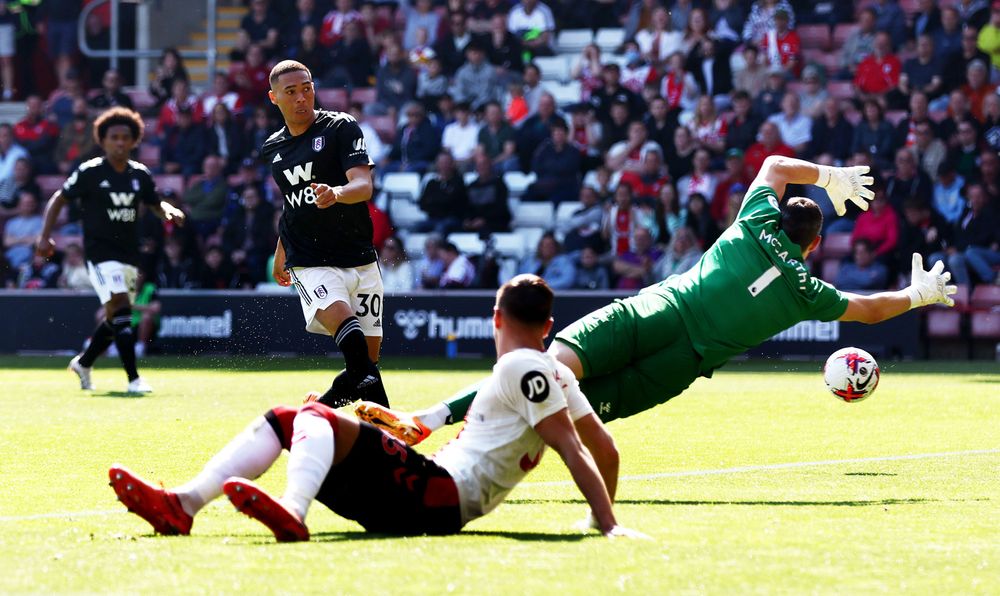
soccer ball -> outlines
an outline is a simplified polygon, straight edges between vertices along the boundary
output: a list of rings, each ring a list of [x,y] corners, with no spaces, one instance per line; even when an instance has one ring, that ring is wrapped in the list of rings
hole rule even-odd
[[[825,363],[823,371],[824,381],[833,395],[846,402],[851,403],[863,400],[870,396],[875,390],[879,382],[880,372],[877,362],[868,352],[854,347],[847,347],[834,352]]]

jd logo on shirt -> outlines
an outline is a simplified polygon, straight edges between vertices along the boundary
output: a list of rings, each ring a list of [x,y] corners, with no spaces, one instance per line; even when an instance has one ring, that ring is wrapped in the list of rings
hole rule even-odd
[[[537,403],[541,403],[548,397],[549,391],[549,384],[544,374],[538,371],[532,371],[527,373],[522,377],[520,385],[522,392],[528,400]]]

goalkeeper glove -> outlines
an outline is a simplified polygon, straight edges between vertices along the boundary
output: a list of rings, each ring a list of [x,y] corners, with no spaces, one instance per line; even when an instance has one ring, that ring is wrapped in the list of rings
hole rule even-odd
[[[924,271],[922,257],[919,253],[914,253],[912,260],[911,285],[905,289],[910,298],[910,309],[932,304],[941,303],[954,307],[954,300],[949,296],[957,292],[957,287],[953,285],[945,285],[951,278],[950,272],[943,272],[944,265],[942,261],[938,261],[929,271]]]
[[[868,202],[874,198],[874,192],[865,186],[871,186],[875,180],[870,176],[865,176],[869,171],[869,166],[836,167],[828,166],[818,166],[819,173],[816,185],[825,188],[838,216],[843,216],[846,212],[846,203],[848,199],[865,212],[868,208]]]

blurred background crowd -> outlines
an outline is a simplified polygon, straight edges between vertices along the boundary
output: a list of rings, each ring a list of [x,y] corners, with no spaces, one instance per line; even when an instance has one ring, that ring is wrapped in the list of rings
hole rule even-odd
[[[89,288],[78,223],[71,209],[60,223],[57,260],[32,257],[44,202],[79,162],[97,154],[90,127],[95,114],[112,105],[135,107],[146,119],[145,137],[135,156],[155,173],[162,196],[187,212],[190,224],[181,229],[147,214],[140,215],[143,277],[161,288],[267,288],[282,198],[257,154],[264,139],[281,125],[279,115],[266,99],[269,67],[285,57],[300,60],[314,72],[319,107],[348,111],[361,123],[376,169],[377,195],[370,205],[387,293],[426,288],[491,288],[517,272],[541,273],[555,289],[635,289],[687,270],[735,218],[747,187],[767,155],[787,155],[833,165],[869,165],[875,173],[877,197],[869,211],[836,218],[821,188],[795,188],[825,208],[824,247],[812,260],[815,274],[846,290],[899,287],[913,251],[944,264],[965,288],[996,283],[1000,262],[1000,1],[578,0],[405,0],[394,2],[309,0],[235,3],[241,23],[227,51],[228,66],[196,85],[177,51],[166,49],[151,80],[139,82],[77,51],[76,22],[81,0],[0,1],[0,83],[4,100],[24,102],[22,118],[0,125],[0,216],[4,247],[0,275],[8,288]],[[90,47],[107,47],[109,23],[96,13],[85,24]]]

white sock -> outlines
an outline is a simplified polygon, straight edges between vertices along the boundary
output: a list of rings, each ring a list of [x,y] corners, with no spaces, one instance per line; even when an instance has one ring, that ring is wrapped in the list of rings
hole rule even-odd
[[[334,432],[328,420],[316,413],[306,410],[296,415],[293,424],[293,435],[287,470],[287,486],[281,501],[304,522],[309,506],[318,493],[333,463],[334,453]]]
[[[193,516],[209,502],[221,494],[223,482],[233,476],[255,479],[264,473],[280,455],[282,448],[279,439],[265,418],[261,416],[256,419],[210,460],[196,477],[173,491],[177,494],[185,511]]]
[[[419,418],[421,423],[428,427],[431,431],[435,431],[444,426],[451,415],[451,412],[444,402],[441,402],[429,408],[415,412],[414,416]]]

